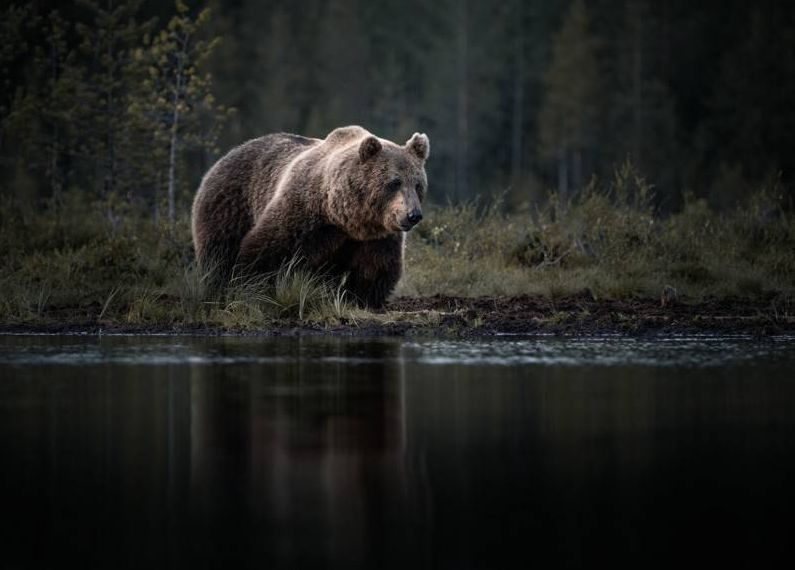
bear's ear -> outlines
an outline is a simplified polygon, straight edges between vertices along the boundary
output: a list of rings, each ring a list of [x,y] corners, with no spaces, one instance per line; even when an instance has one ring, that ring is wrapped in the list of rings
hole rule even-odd
[[[359,148],[359,156],[361,161],[364,162],[376,155],[382,148],[381,142],[374,136],[370,135],[361,142]]]
[[[428,158],[430,145],[427,135],[419,133],[414,133],[411,138],[407,141],[406,146],[409,150],[419,158],[424,161]]]

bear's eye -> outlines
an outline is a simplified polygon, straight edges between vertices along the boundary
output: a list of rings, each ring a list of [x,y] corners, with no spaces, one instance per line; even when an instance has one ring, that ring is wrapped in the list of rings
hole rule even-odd
[[[386,189],[391,192],[395,192],[396,191],[400,188],[401,184],[401,180],[399,179],[393,179],[387,184]]]

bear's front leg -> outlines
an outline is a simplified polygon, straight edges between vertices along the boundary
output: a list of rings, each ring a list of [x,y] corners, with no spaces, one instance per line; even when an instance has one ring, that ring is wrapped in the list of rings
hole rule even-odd
[[[242,241],[238,258],[238,265],[245,274],[270,273],[277,271],[287,263],[294,259],[303,267],[311,271],[322,272],[327,270],[330,262],[346,240],[346,235],[335,226],[306,224],[306,216],[292,214],[288,211],[280,210],[274,208],[265,213]]]
[[[296,252],[296,237],[293,222],[278,210],[271,210],[264,214],[244,237],[241,243],[236,264],[238,269],[243,275],[250,276],[258,274],[267,274],[277,271]]]
[[[387,297],[391,294],[400,278],[402,273],[404,242],[404,234],[400,233],[378,240],[359,242],[351,255],[348,265],[348,276],[345,287],[359,304],[372,308],[381,308],[385,304]]]

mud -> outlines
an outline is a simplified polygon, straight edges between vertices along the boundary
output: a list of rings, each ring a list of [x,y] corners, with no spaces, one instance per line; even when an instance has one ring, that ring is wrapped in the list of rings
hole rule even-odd
[[[791,301],[773,298],[768,300],[722,299],[707,300],[696,303],[646,299],[614,300],[594,299],[590,294],[584,294],[557,299],[524,296],[514,297],[483,297],[473,298],[442,296],[419,298],[399,298],[391,301],[384,310],[373,319],[334,325],[311,325],[295,322],[280,322],[252,330],[239,330],[197,325],[134,325],[88,322],[78,323],[52,322],[45,324],[0,324],[0,334],[84,334],[91,335],[114,334],[182,335],[212,336],[229,335],[275,336],[318,335],[406,336],[410,335],[467,337],[503,334],[586,336],[617,334],[636,336],[663,334],[694,334],[703,333],[766,336],[795,334],[795,313]]]
[[[790,304],[778,299],[755,301],[736,299],[714,299],[695,303],[642,299],[618,300],[599,300],[586,293],[579,295],[556,299],[525,296],[515,297],[487,297],[473,298],[435,297],[419,299],[402,299],[392,302],[391,309],[403,311],[434,310],[477,326],[478,331],[484,334],[508,333],[586,335],[616,333],[632,334],[706,332],[767,335],[795,333],[795,315]]]

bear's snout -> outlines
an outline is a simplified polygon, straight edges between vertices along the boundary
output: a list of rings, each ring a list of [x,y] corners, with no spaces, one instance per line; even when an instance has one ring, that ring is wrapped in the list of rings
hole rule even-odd
[[[403,231],[408,231],[421,221],[423,217],[422,213],[420,209],[414,209],[408,213],[404,219],[401,224]]]

